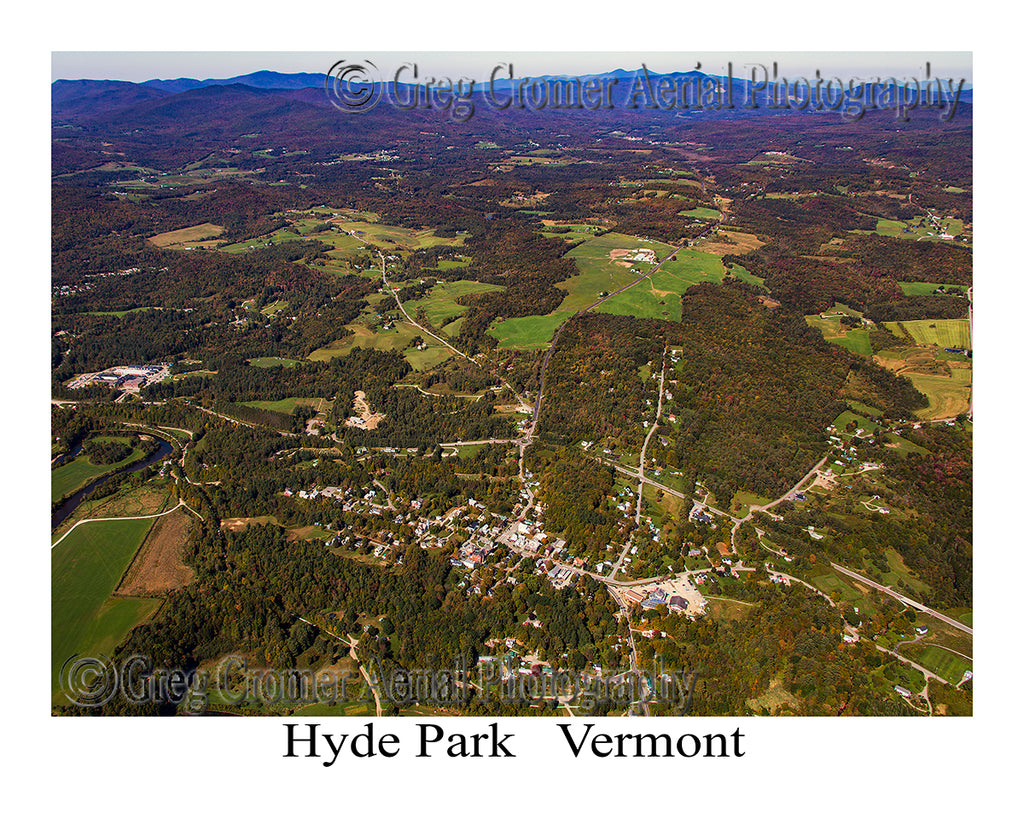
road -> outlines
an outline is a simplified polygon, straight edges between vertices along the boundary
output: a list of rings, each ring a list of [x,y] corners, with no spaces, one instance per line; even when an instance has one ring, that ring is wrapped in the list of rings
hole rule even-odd
[[[973,629],[960,622],[938,612],[888,587],[837,564],[832,561],[831,566],[838,571],[881,592],[893,597],[903,604],[934,617],[939,620],[972,636],[973,638]]]
[[[731,550],[736,553],[735,536],[741,524],[751,519],[754,513],[770,509],[786,500],[791,500],[803,484],[817,473],[829,458],[829,454],[827,454],[812,467],[797,483],[781,496],[762,506],[750,506],[747,515],[741,519],[733,518],[734,525],[730,535]]]
[[[367,685],[370,689],[374,697],[376,713],[377,718],[383,716],[383,711],[378,691],[374,685],[369,675],[364,666],[360,661],[356,652],[357,641],[348,636],[342,637],[298,615],[297,619],[314,627],[323,631],[332,637],[349,646],[349,654],[357,666]]]
[[[536,431],[540,415],[547,368],[562,330],[572,319],[590,311],[599,306],[606,301],[648,279],[654,274],[679,251],[685,248],[686,244],[679,244],[651,269],[632,282],[605,296],[588,306],[578,311],[560,325],[553,336],[541,367],[538,392],[530,426],[529,437],[531,441]],[[693,241],[702,236],[712,229],[713,225],[709,225],[706,229],[696,236]]]
[[[410,316],[399,299],[397,290],[388,282],[386,275],[386,263],[383,253],[378,252],[381,263],[382,281],[384,286],[391,294],[395,298],[397,306],[407,322],[432,338],[457,355],[472,363],[479,368],[483,369],[482,365],[474,359],[452,345],[446,340],[417,322]],[[525,399],[516,392],[509,382],[499,375],[495,374],[501,382],[516,398],[520,405],[527,406]]]
[[[89,522],[120,521],[154,519],[168,515],[175,511],[183,506],[202,520],[202,516],[190,508],[184,501],[179,499],[178,504],[165,512],[150,515],[117,517],[105,517],[87,518],[77,522],[55,542],[51,545],[51,551],[58,545],[79,526]]]
[[[656,414],[642,446],[639,459],[638,482],[636,502],[635,527],[623,548],[609,575],[609,579],[613,579],[620,568],[632,545],[636,531],[639,527],[641,515],[646,451],[648,445],[658,426],[658,422],[662,412],[665,372],[667,364],[667,348],[663,354],[663,364],[660,375],[658,401]]]

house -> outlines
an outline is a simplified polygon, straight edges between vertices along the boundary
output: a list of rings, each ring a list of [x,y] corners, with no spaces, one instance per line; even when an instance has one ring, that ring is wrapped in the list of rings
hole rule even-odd
[[[901,696],[905,698],[909,698],[911,696],[911,692],[905,688],[899,685],[895,685],[894,690]]]

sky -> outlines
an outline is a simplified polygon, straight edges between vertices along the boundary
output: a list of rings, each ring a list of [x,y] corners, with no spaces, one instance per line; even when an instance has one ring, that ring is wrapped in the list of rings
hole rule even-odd
[[[779,77],[813,77],[816,71],[843,79],[896,76],[923,79],[929,62],[932,76],[963,78],[970,84],[973,77],[971,52],[938,51],[898,52],[868,51],[858,52],[760,51],[597,51],[587,52],[543,51],[385,51],[351,49],[335,51],[284,52],[212,51],[52,51],[51,79],[104,79],[136,82],[184,77],[199,79],[222,79],[261,70],[324,73],[340,59],[352,62],[373,61],[385,78],[391,78],[402,65],[414,62],[421,77],[430,76],[486,80],[497,65],[511,63],[516,77],[556,74],[572,75],[603,72],[619,68],[633,70],[645,65],[653,72],[662,73],[699,69],[710,74],[725,74],[731,61],[734,76],[748,79],[755,66],[766,66],[768,70],[777,62]]]

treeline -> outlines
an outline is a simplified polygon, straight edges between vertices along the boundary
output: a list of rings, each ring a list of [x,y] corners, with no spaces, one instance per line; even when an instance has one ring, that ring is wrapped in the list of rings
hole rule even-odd
[[[863,314],[876,323],[926,319],[958,319],[967,317],[969,305],[967,300],[949,296],[910,296],[901,301],[891,303],[868,305]]]

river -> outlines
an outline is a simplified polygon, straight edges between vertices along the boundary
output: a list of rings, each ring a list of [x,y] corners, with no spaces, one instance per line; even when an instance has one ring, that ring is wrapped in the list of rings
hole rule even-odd
[[[159,447],[153,454],[141,461],[135,462],[113,472],[100,476],[72,495],[51,513],[51,532],[55,529],[73,513],[85,498],[89,496],[96,488],[114,476],[128,474],[136,472],[165,458],[172,453],[172,446],[167,440],[159,439]],[[74,457],[74,452],[68,456],[68,461]]]

